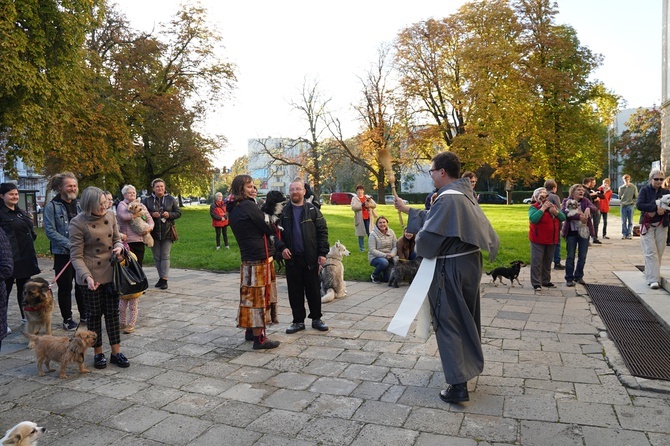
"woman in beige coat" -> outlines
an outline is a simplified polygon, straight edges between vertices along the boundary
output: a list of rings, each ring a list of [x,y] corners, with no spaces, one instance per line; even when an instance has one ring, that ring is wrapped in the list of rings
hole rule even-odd
[[[364,243],[364,237],[370,234],[370,218],[375,219],[374,210],[377,206],[373,199],[365,196],[363,184],[356,187],[356,196],[351,199],[351,208],[354,212],[354,216],[355,232],[358,237],[360,251],[364,252],[365,248]]]
[[[88,328],[97,334],[97,339],[94,345],[94,367],[101,369],[107,367],[107,361],[102,348],[102,317],[104,314],[106,330],[111,347],[111,363],[123,367],[129,367],[129,361],[120,351],[119,314],[119,298],[112,287],[113,269],[110,260],[113,255],[121,257],[123,247],[115,216],[107,207],[107,202],[104,192],[96,187],[88,187],[83,191],[80,201],[82,212],[72,219],[69,227],[70,256],[75,272],[76,285],[81,289],[89,311]]]

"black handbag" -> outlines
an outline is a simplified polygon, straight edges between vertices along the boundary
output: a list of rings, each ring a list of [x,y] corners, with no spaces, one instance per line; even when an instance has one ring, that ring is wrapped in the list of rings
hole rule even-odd
[[[114,292],[120,296],[140,293],[148,289],[148,280],[142,268],[137,261],[135,255],[124,248],[123,253],[124,260],[118,261],[116,255],[113,255],[111,260],[113,268],[113,280]]]

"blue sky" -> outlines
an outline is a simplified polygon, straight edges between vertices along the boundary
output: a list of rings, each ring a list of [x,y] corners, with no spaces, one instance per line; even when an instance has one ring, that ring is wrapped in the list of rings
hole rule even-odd
[[[223,37],[225,57],[238,66],[238,87],[231,102],[211,113],[205,129],[208,133],[226,135],[230,144],[218,157],[218,165],[229,165],[235,158],[246,153],[247,139],[269,137],[294,137],[303,135],[305,127],[300,115],[291,109],[289,101],[296,101],[304,78],[317,78],[325,96],[332,98],[330,105],[338,116],[353,116],[350,105],[358,100],[359,79],[374,62],[379,44],[391,41],[399,30],[411,24],[431,17],[440,18],[455,12],[465,0],[414,0],[410,2],[394,0],[341,0],[337,2],[315,2],[311,0],[259,0],[252,2],[228,2],[217,0],[201,0],[201,4],[208,9],[211,22],[217,26]],[[593,75],[625,100],[629,107],[660,105],[662,87],[661,80],[662,0],[558,0],[558,22],[569,24],[576,29],[581,42],[595,52],[604,55],[604,63]],[[150,31],[158,23],[168,21],[178,9],[178,0],[115,0],[136,29]],[[356,130],[356,123],[350,121],[346,128],[353,134]]]

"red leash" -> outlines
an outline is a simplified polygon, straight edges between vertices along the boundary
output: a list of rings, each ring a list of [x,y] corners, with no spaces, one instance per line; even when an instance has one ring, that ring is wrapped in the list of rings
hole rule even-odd
[[[50,283],[49,286],[50,290],[54,283],[55,283],[68,267],[71,263],[71,260],[68,260],[68,261],[64,267],[62,269]]]

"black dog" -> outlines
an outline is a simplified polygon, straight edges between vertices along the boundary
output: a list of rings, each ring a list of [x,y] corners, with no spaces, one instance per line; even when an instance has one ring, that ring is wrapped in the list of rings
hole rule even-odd
[[[398,260],[393,267],[389,279],[388,286],[392,286],[395,288],[399,288],[399,282],[406,281],[411,284],[417,272],[421,262],[421,257],[418,257],[412,260]]]
[[[510,286],[514,287],[514,280],[516,280],[519,285],[523,287],[518,278],[520,271],[521,267],[525,267],[527,265],[523,262],[519,260],[511,262],[511,267],[498,267],[491,271],[485,273],[492,276],[492,281],[497,287],[496,279],[499,279],[500,284],[506,285],[502,280],[503,277],[509,279],[511,282]]]

